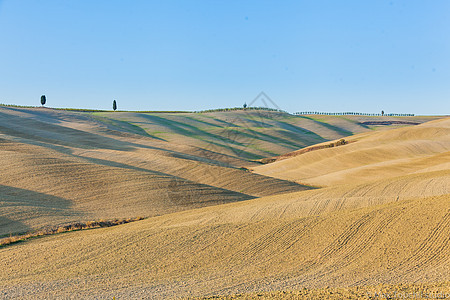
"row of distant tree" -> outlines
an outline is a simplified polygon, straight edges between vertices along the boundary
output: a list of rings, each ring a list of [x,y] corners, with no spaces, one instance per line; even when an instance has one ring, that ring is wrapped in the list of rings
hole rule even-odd
[[[44,106],[46,104],[47,100],[45,95],[42,95],[40,101],[42,106]],[[112,106],[114,111],[117,110],[117,104],[116,100],[113,100]]]
[[[387,114],[383,111],[379,114],[375,113],[369,113],[347,112],[332,113],[324,112],[295,112],[294,115],[329,115],[333,116],[340,115],[348,115],[371,116],[414,116],[414,114],[397,114],[393,113]],[[281,110],[264,107],[248,107],[246,103],[243,106],[243,109],[254,110],[266,110],[271,111],[286,112]],[[227,108],[219,109],[205,110],[200,112],[208,112],[227,111],[240,110],[242,108],[236,107],[234,108]],[[41,105],[43,106],[46,104],[47,100],[45,95],[41,95]],[[113,100],[112,107],[114,111],[117,110],[117,104],[116,100]]]
[[[240,107],[226,108],[208,109],[209,110],[194,111],[194,113],[199,113],[218,112],[232,111],[241,110],[261,110],[268,111],[279,112],[288,113],[288,112],[283,110],[266,107],[252,107],[246,106],[244,107]]]
[[[336,113],[320,112],[295,112],[294,115],[328,115],[332,116],[341,115],[349,115],[368,116],[414,116],[414,114],[408,114],[390,113],[386,114],[383,110],[381,113],[368,113],[348,112],[340,112]]]

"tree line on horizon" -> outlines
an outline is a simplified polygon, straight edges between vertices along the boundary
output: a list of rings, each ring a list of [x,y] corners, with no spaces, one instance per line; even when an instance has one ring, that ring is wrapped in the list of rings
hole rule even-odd
[[[386,114],[383,110],[381,113],[370,113],[348,112],[327,112],[307,111],[302,112],[294,112],[293,115],[322,115],[335,116],[346,115],[369,116],[415,116],[415,114],[391,113]],[[225,108],[212,109],[197,111],[192,111],[192,113],[197,113],[220,112],[232,111],[241,110],[263,110],[267,111],[280,112],[290,114],[289,112],[280,109],[276,109],[267,107],[251,107],[244,103],[243,107]],[[46,95],[41,95],[40,100],[41,105],[44,106],[47,101]],[[115,112],[117,109],[117,101],[113,99],[112,107]],[[13,105],[8,105],[4,104],[7,106],[15,106]],[[182,112],[180,111],[172,111],[175,112]],[[76,108],[72,110],[77,110]]]
[[[381,113],[368,113],[348,112],[339,112],[335,113],[325,112],[295,112],[294,115],[328,115],[332,116],[343,115],[349,115],[368,116],[414,116],[414,114],[391,113],[386,114],[383,110]]]

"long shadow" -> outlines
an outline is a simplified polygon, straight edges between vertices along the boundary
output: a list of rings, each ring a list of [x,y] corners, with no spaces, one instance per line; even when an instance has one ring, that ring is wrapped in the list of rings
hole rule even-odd
[[[20,222],[26,217],[27,219],[40,218],[44,216],[49,218],[56,217],[76,216],[78,213],[72,210],[72,202],[66,199],[38,192],[19,188],[2,185],[0,185],[0,212],[2,212],[0,216],[0,237],[12,234],[22,233],[33,229]],[[16,207],[20,212],[13,212]],[[16,213],[17,217],[13,218]],[[52,224],[44,224],[48,226]]]
[[[308,140],[307,145],[312,144],[320,142],[327,141],[327,140],[314,132],[306,129],[280,120],[271,114],[259,113],[260,114],[246,116],[243,120],[247,123],[255,127],[266,128],[271,128],[275,131],[286,137],[294,137],[294,140],[288,139],[267,134],[255,131],[262,137],[265,137],[267,141],[271,142],[270,139],[274,140],[278,143],[282,143],[289,147],[302,147],[304,143],[299,143],[293,142],[296,140],[303,140],[301,141]],[[287,134],[278,128],[285,129],[294,134]],[[246,126],[249,128],[251,126]]]
[[[158,140],[167,142],[167,140],[150,134],[144,129],[137,125],[135,125],[143,122],[133,122],[121,120],[114,119],[101,116],[97,116],[93,115],[92,118],[96,121],[100,122],[108,128],[108,131],[105,133],[119,134],[123,133],[132,134],[136,134],[142,136],[147,137]]]
[[[155,116],[150,116],[146,114],[139,114],[140,117],[147,119],[153,117],[164,123],[162,125],[167,128],[173,129],[169,122],[175,122],[182,125],[186,125],[188,128],[197,130],[202,135],[214,135],[212,137],[225,143],[222,144],[208,140],[199,137],[198,139],[220,148],[228,149],[232,148],[237,152],[245,154],[245,157],[249,159],[255,159],[255,155],[249,152],[237,150],[229,144],[238,144],[232,140],[220,135],[215,135],[198,129],[194,126],[175,121],[169,120]],[[222,161],[188,154],[154,146],[130,143],[132,146],[151,149],[164,151],[170,154],[174,157],[189,160],[199,161],[214,165],[232,167],[228,164],[224,164]],[[186,129],[177,127],[177,134],[184,134],[188,136],[192,136],[192,133]],[[143,129],[131,123],[136,123],[149,124],[141,121],[120,121],[128,124],[131,126],[135,126],[144,131]],[[216,152],[219,155],[224,157],[237,158],[227,154]],[[193,146],[191,147],[213,153],[215,152],[210,149],[205,149]],[[167,142],[166,140],[162,139],[146,134],[147,136]],[[118,120],[101,117],[100,118],[107,120]],[[209,125],[213,125],[212,123],[202,122]],[[218,129],[223,127],[217,125]]]
[[[203,130],[201,130],[194,126],[189,124],[183,123],[178,121],[170,120],[156,116],[152,115],[144,115],[144,117],[154,122],[156,122],[165,127],[179,134],[198,139],[203,140],[208,137],[209,138],[217,140],[222,141],[229,144],[237,144],[243,146],[243,144],[232,140],[226,137],[217,135]]]
[[[212,118],[213,120],[223,124],[226,126],[224,127],[239,127],[239,126],[233,123],[223,120],[216,118]],[[220,126],[223,127],[225,126]]]
[[[207,188],[211,189],[212,188],[219,191],[230,194],[230,193],[236,196],[236,201],[240,201],[252,199],[256,198],[256,197],[242,193],[210,185],[198,183],[184,178],[169,174],[158,171],[142,168],[126,164],[108,160],[74,155],[75,156],[85,160],[91,163],[100,165],[113,167],[125,169],[134,170],[162,177],[170,178],[177,182],[183,182],[191,183],[196,185],[200,188]]]
[[[83,122],[92,123],[106,127],[106,130],[100,130],[101,132],[115,134],[113,135],[135,134],[163,141],[165,140],[149,134],[143,129],[138,126],[122,120],[112,119],[98,115],[76,112],[76,113],[65,111],[60,111],[49,109],[35,110],[37,109],[21,109],[9,107],[2,107],[2,108],[30,115],[25,117],[21,116],[17,116],[17,118],[27,119],[46,124],[50,123],[59,126],[63,121],[77,123]],[[39,119],[34,119],[33,117],[37,117]],[[66,128],[68,127],[60,126]]]
[[[214,120],[218,121],[223,122],[224,125],[227,125],[229,131],[233,131],[233,127],[240,127],[246,129],[243,131],[236,131],[236,134],[240,136],[251,140],[256,139],[264,141],[271,143],[283,144],[288,147],[294,149],[304,146],[294,141],[299,139],[297,135],[297,139],[287,139],[262,132],[253,129],[253,127],[264,128],[274,127],[274,124],[270,124],[264,121],[276,122],[272,115],[264,116],[266,115],[255,114],[257,115],[245,115],[237,116],[236,120],[243,124],[239,126],[233,123],[225,121],[215,118]]]
[[[33,230],[34,229],[24,224],[23,222],[16,220],[11,219],[4,216],[0,215],[0,239],[13,235],[15,235],[27,233]]]
[[[114,119],[91,113],[81,112],[59,111],[49,110],[39,111],[31,110],[26,112],[27,114],[31,114],[43,119],[47,122],[58,124],[64,121],[70,121],[76,123],[82,121],[93,123],[100,124],[107,128],[107,132],[115,134],[126,133],[130,133],[152,138],[155,139],[165,141],[164,139],[151,135],[139,126],[123,120]]]
[[[4,121],[0,127],[0,132],[26,139],[39,141],[52,144],[89,149],[93,149],[97,148],[104,149],[119,150],[126,151],[133,150],[133,147],[128,143],[80,130],[43,122],[28,118],[24,118],[13,116],[0,112],[0,120]]]
[[[22,120],[18,117],[13,117],[0,113],[0,118],[7,119],[9,124],[11,124],[18,120],[23,124],[20,126],[18,131],[15,127],[10,127],[0,126],[0,132],[13,136],[22,138],[30,141],[31,144],[55,150],[61,153],[72,155],[73,151],[69,148],[76,147],[88,149],[109,149],[123,151],[129,151],[138,148],[143,148],[161,151],[165,152],[175,157],[189,160],[200,161],[211,164],[223,166],[223,162],[218,161],[208,158],[201,157],[154,146],[125,142],[109,138],[103,138],[108,141],[110,140],[122,147],[115,147],[97,142],[84,146],[78,143],[61,141],[60,139],[49,138],[42,135],[32,134],[26,131],[24,124],[29,124],[30,128],[39,121],[32,120],[28,123],[29,119]],[[48,128],[59,131],[66,129],[72,134],[83,134],[87,135],[91,138],[101,141],[103,137],[98,135],[87,133],[83,131],[69,129],[60,126],[43,123],[41,122],[38,126],[45,126],[45,132]]]
[[[372,128],[367,125],[360,122],[356,120],[354,120],[347,118],[344,116],[339,116],[340,118],[356,125],[362,127],[366,129],[373,130],[373,128]]]
[[[243,159],[258,159],[264,157],[241,149],[235,146],[248,147],[252,145],[252,141],[259,139],[269,142],[283,143],[291,147],[295,146],[299,146],[292,142],[281,138],[274,137],[270,135],[258,132],[250,128],[250,126],[241,126],[246,130],[235,130],[233,128],[223,128],[222,134],[215,134],[201,130],[192,125],[173,120],[169,120],[156,116],[148,115],[145,117],[164,126],[177,133],[196,138],[207,142],[213,146],[227,149],[232,151],[236,157]],[[238,119],[245,123],[250,121],[254,125],[262,126],[261,122],[244,118],[243,119]],[[209,137],[212,139],[205,140],[205,137]],[[268,153],[268,155],[276,155],[273,153]]]
[[[40,120],[45,120],[46,123],[56,124],[60,124],[64,121],[74,121],[75,118],[77,122],[81,121],[91,121],[90,117],[85,114],[75,113],[67,111],[60,110],[56,110],[49,108],[38,108],[30,109],[10,107],[1,107],[5,109],[22,113],[29,115],[23,118],[31,118],[36,117]]]
[[[66,147],[71,147],[87,149],[106,149],[124,151],[131,151],[137,148],[144,148],[163,151],[171,153],[180,157],[184,156],[187,160],[195,157],[186,154],[158,147],[121,141],[119,140],[91,133],[84,131],[47,123],[27,118],[23,118],[6,114],[0,112],[0,120],[6,121],[0,127],[0,132],[9,135],[33,141],[37,145],[51,148],[66,153],[70,152]],[[3,125],[8,123],[8,127]],[[212,160],[210,163],[214,163]]]
[[[295,142],[279,137],[256,131],[252,129],[247,129],[251,132],[257,137],[262,140],[265,141],[272,143],[281,144],[283,144],[289,147],[296,148],[301,147],[301,145]],[[275,131],[278,132],[282,132],[280,131]]]
[[[173,179],[174,183],[179,183],[183,182],[196,185],[200,190],[209,189],[213,189],[223,194],[232,194],[236,202],[241,201],[253,199],[258,197],[249,195],[244,193],[231,190],[211,185],[199,183],[188,179],[165,173],[159,171],[151,170],[117,162],[96,158],[92,158],[88,157],[78,156],[78,157],[99,165],[109,166],[118,168],[134,170],[150,174]],[[262,179],[266,181],[277,182],[278,185],[282,185],[286,191],[290,191],[293,188],[298,188],[298,190],[310,189],[311,187],[303,185],[293,182],[267,176],[256,174],[251,173],[247,176],[254,176],[256,181]],[[215,199],[211,199],[210,202],[215,202]],[[178,193],[175,189],[172,193]]]
[[[242,159],[256,159],[263,158],[263,156],[238,148],[241,147],[251,147],[253,139],[254,140],[260,139],[272,143],[282,143],[292,147],[299,146],[299,145],[291,141],[255,131],[248,125],[256,125],[259,127],[263,126],[261,122],[250,119],[246,116],[242,116],[236,119],[244,124],[241,127],[245,130],[236,130],[233,128],[240,128],[238,126],[232,123],[223,121],[225,125],[232,125],[228,127],[224,127],[214,124],[214,128],[222,128],[223,130],[221,134],[215,134],[199,129],[191,124],[183,123],[179,121],[170,120],[156,116],[148,115],[145,117],[179,134],[190,136],[209,143],[211,146],[231,150],[234,154],[235,157]],[[208,125],[213,123],[198,121]],[[187,117],[191,120],[199,121],[193,118]],[[266,151],[269,155],[275,155],[274,153],[270,153]],[[206,141],[205,137],[211,138]]]
[[[310,138],[314,139],[315,143],[329,141],[326,139],[314,132],[298,126],[285,122],[281,121],[277,121],[279,127],[286,129],[292,132],[294,132],[300,134],[303,138],[308,137],[312,137]]]
[[[185,116],[185,118],[191,121],[197,122],[212,127],[222,128],[223,126],[216,124],[212,123],[202,120],[199,119],[195,117],[189,116]]]
[[[18,116],[18,118],[28,118],[37,117],[40,119],[45,119],[46,122],[53,124],[58,124],[62,123],[62,122],[59,117],[56,116],[56,114],[52,114],[49,117],[49,113],[54,112],[45,108],[39,109],[41,110],[28,109],[9,107],[1,107],[2,109],[22,113],[29,115],[29,116],[24,117],[22,116]]]
[[[291,139],[297,141],[296,146],[293,150],[297,150],[301,148],[313,145],[322,142],[322,140],[318,140],[313,137],[306,135],[300,134],[295,132],[282,130],[277,131],[280,136],[282,136],[287,139]]]
[[[250,152],[233,146],[235,144],[222,144],[210,141],[209,142],[212,148],[216,147],[224,149],[231,151],[234,155],[234,158],[245,160],[249,159],[250,160],[255,160],[260,159],[266,157],[261,155]],[[246,142],[248,143],[243,144],[244,148],[250,147],[252,143],[251,144],[251,140],[250,140]],[[206,150],[210,150],[212,149],[208,149]]]
[[[246,159],[219,152],[209,148],[204,148],[196,147],[195,151],[199,153],[200,157],[208,159],[211,159],[218,162],[221,166],[229,168],[235,168],[235,166],[229,163],[223,161],[238,160],[246,160]],[[218,143],[218,147],[222,148],[227,147]]]
[[[297,117],[310,120],[323,126],[344,136],[348,136],[353,135],[353,133],[342,128],[314,119],[310,117],[302,116],[298,115],[300,116]]]
[[[269,128],[274,127],[274,124],[271,124],[267,121],[269,121],[269,119],[265,119],[261,117],[258,120],[258,117],[254,116],[242,116],[242,118],[238,120],[243,123],[242,127],[246,127],[265,128]]]
[[[139,116],[148,119],[180,134],[193,137],[208,143],[214,147],[218,147],[230,150],[234,153],[235,157],[242,159],[257,159],[262,157],[239,148],[251,146],[251,140],[260,139],[272,143],[282,143],[289,147],[301,147],[302,145],[289,140],[256,131],[250,128],[250,125],[268,127],[268,125],[252,118],[247,116],[240,116],[239,120],[245,123],[244,130],[239,130],[235,132],[232,128],[237,126],[230,122],[221,121],[231,127],[225,128],[223,134],[216,134],[199,129],[192,125],[177,121],[167,119],[157,116],[145,114]],[[57,145],[63,146],[76,147],[91,149],[100,148],[127,151],[137,148],[147,148],[160,150],[169,152],[176,157],[182,158],[199,160],[200,158],[151,146],[126,142],[79,130],[46,123],[31,119],[25,118],[21,118],[30,123],[29,127],[43,128],[46,132],[55,133],[54,137],[62,137],[62,139],[51,138],[52,135],[32,134],[23,130],[19,131],[10,127],[0,126],[0,130],[19,137],[51,144],[53,147]],[[101,122],[104,124],[124,128],[135,133],[152,138],[155,138],[147,134],[145,130],[128,122],[102,117],[93,116],[88,117],[77,114],[76,118],[84,116],[83,120]],[[218,128],[224,128],[219,125],[189,117],[189,120]],[[43,112],[35,112],[30,110],[25,113],[33,113],[38,116],[44,115],[47,119],[47,114]],[[72,115],[65,115],[55,114],[54,118],[72,118]],[[300,129],[305,134],[311,134],[313,133],[304,129]],[[0,117],[5,118],[10,115],[0,113]],[[293,127],[299,132],[299,128],[289,124],[291,131]],[[208,162],[221,165],[221,163],[209,160]],[[76,143],[72,142],[73,138],[77,140]],[[315,137],[314,142],[319,140]]]
[[[158,171],[146,169],[146,168],[137,167],[132,165],[127,164],[109,160],[97,158],[88,157],[77,155],[72,155],[75,157],[80,158],[94,164],[113,167],[117,168],[133,170],[148,173],[154,175],[161,176],[159,177],[173,178],[176,180],[180,180],[189,181],[189,180],[179,177]]]
[[[215,147],[231,150],[234,154],[238,153],[243,156],[233,156],[223,153],[213,151],[212,149],[200,148],[192,145],[192,147],[200,150],[215,153],[219,156],[232,158],[247,159],[257,159],[262,157],[246,151],[233,147],[234,145],[245,146],[247,145],[245,143],[237,142],[236,140],[228,138],[224,135],[212,134],[204,131],[198,130],[200,133],[200,135],[206,135],[213,136],[212,140],[202,137],[204,136],[197,137],[197,139],[201,140]],[[208,158],[201,156],[192,155],[163,148],[158,147],[139,144],[130,143],[130,145],[137,147],[145,148],[164,151],[170,154],[174,157],[189,160],[199,161],[220,166],[233,167],[228,164],[221,161]],[[192,137],[191,132],[182,128],[178,128],[178,134],[185,134]],[[167,126],[167,124],[163,124],[163,126],[171,128],[173,130],[170,126]],[[144,124],[149,124],[144,122],[138,122]],[[248,136],[253,138],[253,136],[247,134]],[[219,128],[224,128],[220,126],[216,126]],[[153,135],[149,137],[155,138]],[[220,140],[223,144],[219,143]],[[160,139],[162,140],[167,142],[166,140]],[[190,126],[197,129],[191,125]],[[214,139],[217,141],[215,143]]]
[[[241,160],[254,159],[254,154],[247,152],[243,150],[240,153],[240,150],[230,146],[218,143],[210,142],[208,147],[203,148],[197,147],[195,151],[198,152],[202,156],[194,155],[190,155],[176,152],[170,153],[170,156],[173,157],[186,160],[202,162],[208,164],[213,165],[230,168],[236,168],[234,166],[222,161],[227,158],[235,160]],[[220,149],[228,150],[232,151],[235,155],[231,155],[214,150],[213,148]],[[237,153],[246,154],[242,156],[237,156]],[[213,157],[217,157],[217,159],[211,158]]]

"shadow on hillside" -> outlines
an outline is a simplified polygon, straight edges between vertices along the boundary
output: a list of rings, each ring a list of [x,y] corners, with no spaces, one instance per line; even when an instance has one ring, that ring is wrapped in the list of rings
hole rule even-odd
[[[202,120],[200,118],[191,116],[185,116],[183,117],[192,122],[196,122],[207,126],[219,128],[222,128],[223,126]],[[229,123],[227,122],[222,122],[225,123]],[[229,124],[231,124],[230,122]]]
[[[132,124],[126,121],[109,118],[97,115],[81,113],[74,113],[69,111],[48,109],[49,108],[23,109],[8,107],[2,107],[2,108],[30,115],[22,118],[37,120],[36,121],[58,125],[64,122],[79,123],[86,123],[100,125],[107,128],[105,129],[99,128],[100,132],[111,133],[114,135],[133,134],[152,138],[163,141],[165,140],[149,134],[137,125]]]
[[[19,221],[10,219],[1,215],[0,216],[0,239],[13,235],[15,235],[28,232],[32,230],[32,228]]]
[[[86,149],[104,149],[124,151],[131,151],[137,148],[145,148],[161,150],[167,150],[159,148],[128,142],[96,134],[81,130],[39,121],[34,119],[6,114],[0,112],[0,132],[8,135],[25,139],[32,141],[41,146],[45,146],[58,149],[58,146],[79,148]],[[121,132],[108,129],[104,132],[120,135]]]
[[[44,107],[30,108],[3,107],[0,108],[21,113],[26,114],[26,116],[16,116],[22,118],[31,119],[35,118],[45,122],[46,123],[56,124],[60,124],[65,121],[73,121],[75,115],[69,114],[65,111],[59,110],[55,110],[51,108]],[[88,117],[81,115],[77,115],[76,117],[78,121],[89,121]]]
[[[232,202],[253,199],[255,196],[234,190],[197,182],[175,175],[154,170],[139,167],[123,163],[97,158],[86,157],[75,155],[75,156],[83,159],[91,163],[112,167],[133,170],[143,172],[161,177],[171,178],[174,182],[186,184],[192,184],[201,189],[205,188],[207,189],[212,188],[223,195],[228,194],[233,195],[234,199]],[[249,172],[247,173],[241,174],[243,180],[252,180],[256,183],[268,187],[274,184],[278,187],[273,190],[276,193],[291,192],[311,189],[311,187],[293,182]],[[216,175],[220,177],[220,172],[216,173],[208,173],[212,176]],[[272,194],[271,192],[265,192],[266,196]],[[206,168],[204,172],[209,172]],[[176,193],[176,191],[171,191],[172,193]],[[190,197],[193,195],[184,195]],[[215,201],[213,198],[211,201]],[[203,201],[201,202],[205,203],[207,202]]]
[[[11,136],[25,139],[40,146],[49,147],[67,154],[68,150],[60,147],[70,147],[86,149],[106,149],[122,151],[131,151],[137,148],[145,148],[165,151],[182,158],[199,160],[193,156],[178,152],[162,148],[147,145],[128,142],[80,130],[40,121],[34,119],[6,114],[0,112],[0,132]],[[171,129],[177,133],[188,136],[193,136],[202,138],[208,142],[207,138],[220,144],[225,143],[222,147],[232,148],[239,143],[228,138],[197,129],[193,126],[174,121],[166,120],[162,118],[144,115],[150,119],[165,124],[165,128]],[[253,154],[248,157],[254,159]],[[216,162],[210,161],[210,163],[218,164]]]
[[[113,167],[117,168],[133,170],[147,173],[158,176],[163,177],[171,178],[178,182],[182,182],[191,183],[199,186],[200,187],[206,187],[215,189],[220,190],[226,193],[231,193],[236,195],[236,201],[246,200],[255,198],[255,197],[242,193],[237,192],[230,190],[210,185],[194,182],[190,180],[173,175],[154,170],[143,168],[138,167],[131,165],[113,161],[97,158],[86,157],[77,155],[73,155],[83,159],[91,163],[100,165]]]
[[[310,117],[302,116],[297,116],[300,118],[307,119],[312,121],[320,125],[338,133],[339,134],[345,136],[349,136],[354,134],[352,132],[336,126],[323,122],[320,121]]]
[[[286,122],[280,121],[278,121],[278,126],[289,131],[290,132],[297,134],[302,137],[307,139],[314,143],[319,143],[323,142],[328,141],[328,140],[314,132],[299,126],[291,124]]]
[[[168,142],[164,139],[154,135],[150,135],[147,131],[140,126],[135,124],[143,123],[141,122],[132,122],[103,117],[104,116],[92,116],[93,120],[102,124],[106,129],[100,131],[109,134],[126,137],[132,137],[136,138],[137,137],[132,135],[137,135],[161,141]]]
[[[270,128],[274,125],[264,123],[264,120],[255,120],[248,118],[241,117],[236,119],[234,123],[217,119],[213,120],[221,123],[225,126],[222,126],[191,117],[185,117],[191,122],[196,122],[207,125],[214,128],[214,133],[199,128],[191,124],[180,122],[181,121],[170,120],[156,116],[151,116],[147,115],[146,118],[163,126],[175,133],[206,141],[211,144],[219,147],[223,147],[227,148],[240,158],[255,159],[257,154],[242,150],[238,147],[246,147],[252,144],[252,141],[257,140],[265,141],[271,143],[280,143],[291,146],[297,146],[296,142],[272,135],[254,129]],[[273,153],[267,153],[270,155],[276,155]],[[241,153],[244,157],[239,157]]]
[[[6,114],[0,112],[0,132],[15,138],[25,139],[24,143],[52,149],[62,153],[72,155],[73,152],[71,148],[98,149],[106,149],[122,151],[131,151],[140,148],[150,149],[165,152],[171,156],[187,160],[198,161],[221,166],[230,166],[225,162],[224,164],[225,159],[219,160],[214,160],[212,156],[199,156],[172,150],[163,147],[151,146],[147,144],[141,144],[137,139],[136,143],[125,141],[86,132],[57,125],[49,124],[35,120],[13,116]],[[106,129],[107,133],[111,134],[115,134],[119,137],[121,137],[122,132],[114,131],[110,129]],[[223,156],[226,157],[226,154],[218,154],[217,157]],[[201,148],[193,147],[194,150]],[[125,136],[129,133],[123,133]]]
[[[30,220],[37,219],[44,218],[48,219],[48,225],[54,225],[52,218],[76,216],[77,212],[71,210],[72,202],[66,199],[38,192],[4,185],[0,185],[0,237],[12,234],[27,232],[32,229],[21,222],[25,219]]]
[[[143,117],[151,121],[155,122],[173,132],[179,134],[196,139],[204,140],[208,138],[218,141],[222,141],[231,144],[235,144],[243,146],[244,145],[225,136],[215,134],[198,128],[190,124],[184,123],[178,121],[167,119],[161,117],[150,115],[143,115]]]
[[[0,132],[13,136],[36,141],[64,146],[83,148],[88,149],[99,148],[126,151],[134,148],[128,143],[80,130],[39,121],[32,119],[14,116],[0,112]]]

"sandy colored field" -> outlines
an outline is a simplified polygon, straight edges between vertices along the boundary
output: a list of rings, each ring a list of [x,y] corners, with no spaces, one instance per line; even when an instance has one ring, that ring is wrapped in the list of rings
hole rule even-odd
[[[150,118],[136,114],[107,114],[93,115],[58,111],[3,109],[2,114],[0,144],[2,162],[0,227],[21,230],[77,219],[107,216],[122,217],[126,214],[143,214],[150,217],[144,220],[113,227],[73,232],[38,238],[0,248],[0,297],[7,298],[131,298],[225,297],[255,298],[340,297],[336,295],[358,298],[376,291],[402,291],[448,292],[450,277],[450,171],[449,165],[450,119],[436,120],[419,125],[386,130],[374,130],[357,124],[363,120],[327,117],[319,121],[312,118],[300,118],[296,127],[317,126],[322,136],[328,129],[330,139],[341,138],[336,127],[358,135],[345,138],[356,142],[342,146],[314,151],[262,166],[231,153],[241,145],[234,145],[221,152],[214,147],[206,149],[205,142],[195,130],[200,124],[189,123],[191,135],[180,129],[183,118],[212,119],[209,123],[224,122],[224,115],[160,115]],[[270,120],[275,125],[257,129],[267,136],[280,137],[278,122],[297,122],[276,112]],[[279,155],[286,149],[265,141],[252,148],[252,159],[257,158],[261,147]],[[282,179],[289,179],[325,187],[313,189]],[[139,124],[144,133],[135,128],[141,117],[152,121]],[[164,136],[155,132],[178,125]],[[213,149],[217,152],[214,156],[203,156],[204,151]],[[248,166],[260,174],[241,170],[239,166]],[[422,123],[426,118],[407,119]],[[11,125],[14,120],[20,120],[20,125]],[[167,128],[151,130],[160,125]]]
[[[248,172],[221,160],[226,155],[187,144],[182,135],[178,135],[179,141],[168,142],[142,134],[136,134],[129,128],[118,127],[98,120],[90,114],[77,113],[47,109],[31,109],[1,108],[0,113],[0,170],[2,175],[0,179],[0,236],[71,222],[98,219],[126,218],[140,216],[149,217],[191,208],[245,200],[261,196],[310,189],[301,185]],[[220,160],[204,158],[204,152],[212,153]]]
[[[225,300],[234,299],[258,299],[262,300],[271,299],[334,299],[338,300],[343,299],[445,299],[450,298],[450,282],[441,282],[443,283],[423,284],[386,285],[382,284],[375,286],[354,287],[340,288],[330,288],[310,289],[304,288],[300,290],[279,291],[267,292],[257,292],[241,294],[205,297],[196,297],[192,299],[221,299]]]
[[[367,118],[356,116],[312,118],[304,116],[298,117],[276,112],[264,111],[243,111],[191,114],[157,113],[153,114],[133,113],[82,113],[39,108],[35,109],[0,107],[0,196],[0,236],[78,221],[160,215],[191,208],[240,201],[270,195],[304,190],[310,188],[295,183],[248,172],[239,167],[259,165],[249,160],[287,152],[305,146],[354,133],[372,131],[368,126],[362,124]],[[389,120],[421,123],[434,117],[416,117],[396,118],[384,119]],[[392,126],[373,126],[377,129],[384,129]],[[381,120],[379,117],[369,117],[371,121]]]
[[[353,136],[347,139],[353,142],[342,146],[312,151],[268,164],[253,168],[257,173],[284,179],[307,183],[319,186],[326,186],[350,183],[360,183],[407,174],[450,169],[450,119],[433,121],[417,126],[374,133],[366,133]]]
[[[111,228],[69,233],[34,240],[4,248],[0,252],[0,261],[5,267],[0,277],[4,293],[11,296],[30,295],[41,297],[46,295],[113,296],[126,298],[133,295],[155,297],[194,296],[272,290],[278,290],[363,285],[440,282],[450,277],[450,225],[449,200],[448,195],[416,200],[408,200],[370,207],[306,217],[275,218],[257,213],[249,220],[231,221],[222,215],[232,214],[225,210],[218,219],[201,209],[194,211],[167,215]],[[231,209],[238,204],[227,204]]]

